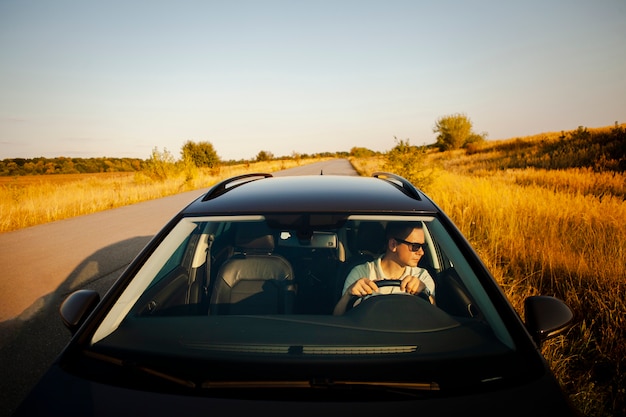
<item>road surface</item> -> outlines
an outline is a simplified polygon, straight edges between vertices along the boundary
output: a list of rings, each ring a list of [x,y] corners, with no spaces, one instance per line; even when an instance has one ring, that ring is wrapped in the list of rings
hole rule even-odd
[[[0,345],[0,417],[9,415],[41,376],[71,337],[63,326],[57,312],[60,304],[67,294],[82,288],[95,289],[103,295],[142,248],[175,214],[207,190],[197,190],[168,197],[7,233],[0,234]],[[274,175],[358,175],[347,160],[329,160],[274,173]]]

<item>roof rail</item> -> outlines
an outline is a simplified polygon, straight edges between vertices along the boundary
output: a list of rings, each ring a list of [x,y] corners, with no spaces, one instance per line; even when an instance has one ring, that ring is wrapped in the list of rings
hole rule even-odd
[[[419,191],[413,184],[403,177],[392,173],[384,172],[373,172],[372,177],[378,178],[387,181],[403,191],[404,193],[413,198],[420,201],[422,200]]]
[[[207,201],[215,198],[223,194],[232,189],[251,181],[254,181],[259,179],[273,177],[273,175],[268,173],[250,173],[229,178],[213,186],[205,195],[201,201]]]

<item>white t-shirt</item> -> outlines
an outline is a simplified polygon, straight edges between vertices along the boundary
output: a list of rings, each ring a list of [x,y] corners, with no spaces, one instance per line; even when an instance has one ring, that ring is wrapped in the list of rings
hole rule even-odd
[[[349,287],[361,278],[366,277],[373,281],[389,279],[384,273],[381,266],[381,256],[372,261],[357,265],[349,273],[345,281],[342,293],[343,295]],[[407,276],[414,276],[421,280],[425,284],[426,288],[425,291],[427,295],[435,295],[435,285],[434,281],[426,269],[418,267],[413,267],[407,266],[401,277],[399,278],[400,280]],[[399,291],[399,288],[393,287],[381,288],[381,292],[385,292],[389,293]]]

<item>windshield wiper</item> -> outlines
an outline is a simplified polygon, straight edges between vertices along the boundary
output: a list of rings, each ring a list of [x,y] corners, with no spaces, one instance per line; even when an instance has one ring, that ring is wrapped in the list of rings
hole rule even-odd
[[[202,388],[212,389],[235,388],[243,389],[252,388],[315,388],[338,389],[361,388],[384,389],[410,391],[439,391],[439,385],[435,382],[406,382],[384,381],[351,381],[323,379],[314,379],[309,381],[270,381],[206,381],[202,384]]]
[[[405,382],[383,381],[346,381],[340,380],[338,381],[322,381],[321,383],[318,381],[313,381],[315,387],[331,388],[350,387],[365,387],[391,389],[398,389],[418,391],[439,391],[440,389],[439,385],[435,382]]]
[[[316,378],[309,380],[206,380],[200,384],[191,380],[145,366],[133,361],[125,360],[112,356],[91,351],[84,351],[85,356],[114,365],[129,371],[136,372],[191,389],[200,388],[208,390],[271,389],[306,389],[349,390],[362,389],[378,391],[383,391],[389,393],[415,396],[419,393],[434,392],[440,391],[439,383],[433,382],[407,382],[385,381],[334,380],[327,378]]]

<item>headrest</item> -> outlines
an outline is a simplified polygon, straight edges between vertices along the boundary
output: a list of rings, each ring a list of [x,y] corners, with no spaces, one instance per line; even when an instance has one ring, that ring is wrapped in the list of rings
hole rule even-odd
[[[385,230],[382,224],[378,222],[364,222],[359,225],[357,236],[357,246],[359,251],[365,251],[377,254],[384,252],[385,244]]]
[[[272,252],[275,246],[274,239],[271,229],[264,223],[243,223],[239,225],[235,239],[235,246],[242,249],[260,250]]]

